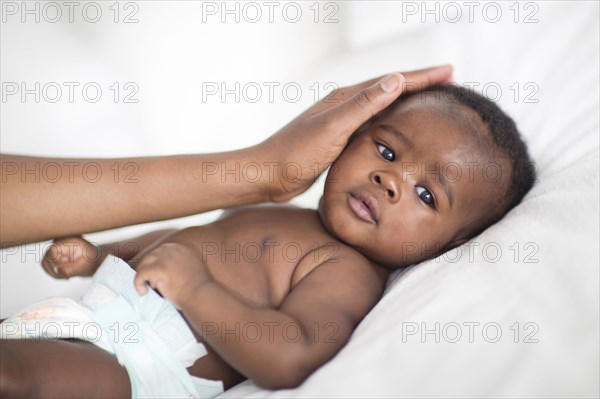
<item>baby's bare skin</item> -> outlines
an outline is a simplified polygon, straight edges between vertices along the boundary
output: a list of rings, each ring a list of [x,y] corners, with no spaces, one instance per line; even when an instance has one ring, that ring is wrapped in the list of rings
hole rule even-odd
[[[307,275],[326,261],[360,262],[375,271],[366,275],[372,277],[373,281],[364,283],[383,288],[387,274],[386,269],[369,261],[356,251],[333,237],[323,228],[316,210],[274,206],[270,207],[248,207],[229,211],[219,220],[209,225],[184,229],[169,236],[161,243],[178,243],[194,250],[205,263],[213,278],[231,294],[252,307],[278,309],[291,291]],[[188,370],[192,375],[223,381],[226,389],[246,378],[227,363],[207,344],[208,355],[199,359]],[[319,326],[321,337],[330,340],[340,339],[334,326]],[[134,266],[139,259],[133,258],[131,262]],[[337,289],[334,284],[328,289]],[[203,341],[197,333],[198,340]]]
[[[265,387],[296,384],[332,357],[345,345],[356,326],[380,298],[389,271],[329,234],[322,224],[317,211],[287,206],[255,206],[227,210],[219,220],[204,226],[152,233],[133,239],[96,247],[79,237],[58,240],[43,262],[44,267],[53,276],[62,278],[77,275],[91,275],[108,253],[122,258],[140,273],[148,259],[163,248],[175,248],[175,252],[167,252],[166,269],[169,275],[185,275],[208,274],[210,283],[195,289],[191,301],[179,302],[169,291],[162,291],[164,297],[172,300],[190,326],[198,341],[204,343],[208,353],[187,369],[191,375],[223,382],[225,390],[249,377]],[[97,395],[119,397],[131,389],[125,369],[114,358],[103,356],[103,351],[90,343],[78,341],[61,341],[60,345],[42,341],[35,345],[10,340],[2,342],[3,357],[16,360],[7,375],[20,374],[17,360],[29,359],[43,368],[31,372],[49,376],[42,389],[51,396],[65,396],[67,392],[78,392],[90,397]],[[96,368],[95,379],[111,383],[101,385],[111,390],[101,392],[83,378],[91,367]],[[68,384],[54,382],[67,371],[59,359],[78,357],[78,361],[70,363]],[[64,254],[70,252],[74,257],[53,257],[52,253],[59,247]],[[245,330],[250,323],[270,327],[259,332],[255,328]],[[40,393],[38,383],[25,390],[33,394]],[[187,262],[185,273],[173,268]],[[288,324],[298,326],[284,333],[282,327]],[[226,329],[224,337],[214,328]],[[299,330],[303,339],[295,340]],[[103,256],[90,255],[99,251]],[[263,339],[255,340],[258,332]]]

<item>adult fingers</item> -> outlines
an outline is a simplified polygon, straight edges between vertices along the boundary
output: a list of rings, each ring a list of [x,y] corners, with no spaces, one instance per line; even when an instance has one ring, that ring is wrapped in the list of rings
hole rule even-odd
[[[413,71],[403,72],[407,82],[414,83],[416,89],[438,83],[446,83],[452,81],[453,65],[447,64],[445,65],[439,66]],[[407,89],[411,89],[407,87]]]
[[[326,111],[324,118],[334,125],[336,132],[349,136],[360,126],[370,118],[392,103],[402,92],[403,84],[405,80],[404,76],[398,73],[394,73],[386,76],[382,79],[367,87],[359,91],[351,97],[342,103]]]
[[[445,64],[443,65],[435,66],[418,70],[403,72],[400,73],[405,77],[406,81],[412,83],[411,87],[407,87],[409,90],[416,83],[418,87],[439,83],[446,83],[452,81],[453,66],[449,64]],[[352,86],[350,87],[357,91],[370,87],[386,76],[380,76],[375,78],[374,78]]]

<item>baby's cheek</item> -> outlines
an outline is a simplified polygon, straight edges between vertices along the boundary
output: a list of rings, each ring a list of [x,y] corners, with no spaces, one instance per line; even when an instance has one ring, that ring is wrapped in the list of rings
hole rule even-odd
[[[396,222],[389,230],[387,234],[381,234],[374,238],[375,241],[373,258],[380,258],[382,263],[395,266],[407,266],[435,256],[439,251],[440,245],[432,235],[436,234],[426,229],[421,229],[422,226],[417,223],[404,223],[406,220]]]
[[[327,185],[338,183],[341,176],[339,162],[335,161],[330,167],[328,171],[326,182],[326,188],[327,190]]]

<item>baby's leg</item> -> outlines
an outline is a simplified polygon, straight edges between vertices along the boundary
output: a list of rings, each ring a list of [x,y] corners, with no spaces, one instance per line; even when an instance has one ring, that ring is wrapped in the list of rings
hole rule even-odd
[[[12,339],[8,340],[0,340],[0,398],[25,397],[59,397],[120,398],[131,397],[131,390],[127,371],[117,362],[116,358],[93,344],[84,341],[48,340],[27,340]]]

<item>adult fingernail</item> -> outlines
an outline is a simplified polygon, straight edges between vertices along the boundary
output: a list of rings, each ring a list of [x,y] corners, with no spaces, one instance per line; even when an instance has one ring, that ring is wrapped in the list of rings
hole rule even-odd
[[[399,82],[398,77],[394,74],[390,74],[381,80],[380,83],[381,88],[386,92],[392,92],[396,91],[399,86]]]

